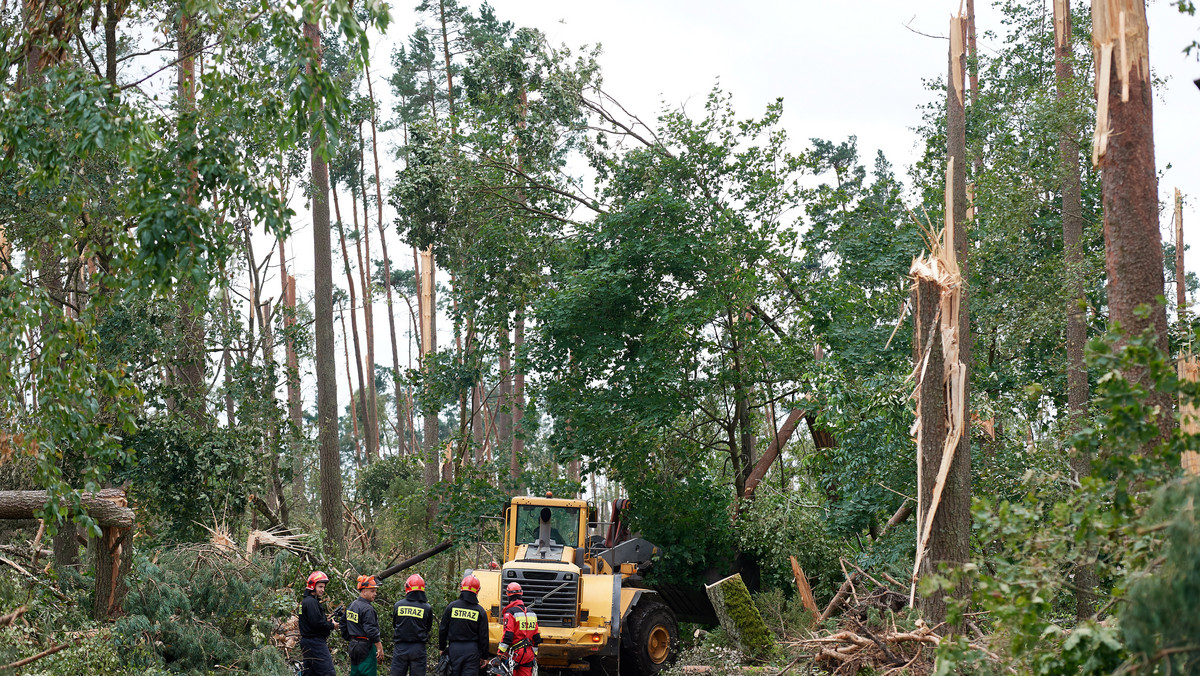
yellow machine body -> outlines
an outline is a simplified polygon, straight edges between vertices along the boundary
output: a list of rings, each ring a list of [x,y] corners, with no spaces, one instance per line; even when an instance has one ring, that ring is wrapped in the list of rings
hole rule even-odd
[[[506,508],[504,521],[503,564],[496,570],[476,570],[475,574],[482,584],[478,602],[488,611],[490,650],[495,654],[503,635],[501,618],[506,599],[504,588],[514,580],[523,586],[525,603],[538,617],[542,640],[537,661],[541,667],[583,670],[589,668],[588,657],[615,655],[618,650],[622,619],[644,590],[622,586],[623,579],[637,570],[634,566],[618,566],[616,572],[606,561],[587,555],[588,506],[585,501],[534,497],[514,497]],[[543,508],[550,508],[554,516],[553,546],[540,549],[530,518]]]

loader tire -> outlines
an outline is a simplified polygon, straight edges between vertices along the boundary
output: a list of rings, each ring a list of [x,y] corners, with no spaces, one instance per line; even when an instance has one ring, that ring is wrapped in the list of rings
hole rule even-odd
[[[635,606],[626,619],[622,634],[620,663],[622,676],[654,676],[671,665],[676,659],[679,645],[677,620],[670,608],[659,602],[647,599]]]

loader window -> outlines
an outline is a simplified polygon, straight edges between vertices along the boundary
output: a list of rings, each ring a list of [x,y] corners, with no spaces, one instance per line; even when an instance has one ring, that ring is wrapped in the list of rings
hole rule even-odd
[[[516,544],[529,544],[537,542],[542,510],[548,510],[550,518],[550,537],[558,545],[577,547],[579,543],[579,509],[566,507],[546,507],[535,505],[519,505],[517,509],[516,530]]]

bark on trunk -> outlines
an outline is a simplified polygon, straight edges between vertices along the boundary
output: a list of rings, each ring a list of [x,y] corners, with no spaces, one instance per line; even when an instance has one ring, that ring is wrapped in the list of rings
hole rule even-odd
[[[361,468],[363,464],[363,459],[360,441],[360,433],[358,424],[357,405],[352,382],[349,351],[349,342],[346,329],[344,304],[339,303],[339,311],[340,321],[343,333],[343,344],[348,388],[351,393],[351,415],[353,440],[357,468]]]
[[[421,252],[420,280],[421,310],[422,368],[428,378],[432,367],[430,361],[436,352],[436,301],[434,279],[434,256],[432,246]],[[423,426],[425,458],[424,475],[427,489],[431,489],[437,483],[439,475],[439,457],[438,449],[439,417],[436,403],[425,401],[422,406],[424,417]],[[431,518],[436,506],[431,499],[428,512]]]
[[[285,334],[286,376],[288,399],[288,410],[290,423],[289,436],[292,455],[292,465],[293,479],[291,489],[293,503],[298,503],[304,493],[303,467],[301,454],[303,446],[302,442],[303,421],[300,394],[300,378],[294,334],[296,330],[295,314],[296,304],[296,279],[287,272],[284,240],[280,239],[279,247],[280,266],[286,312],[284,319]]]
[[[1154,156],[1151,77],[1148,61],[1148,31],[1143,0],[1092,0],[1093,42],[1097,67],[1097,120],[1093,159],[1101,169],[1110,324],[1121,329],[1125,339],[1151,330],[1160,351],[1168,351],[1166,309],[1157,299],[1165,293],[1162,246],[1158,218],[1157,181]],[[1169,395],[1154,390],[1143,369],[1129,368],[1125,377],[1141,384],[1149,391],[1148,404],[1158,405],[1160,438],[1166,440],[1174,426],[1174,403]],[[1138,307],[1149,308],[1148,315],[1139,316]]]
[[[375,377],[373,303],[369,269],[371,261],[369,238],[370,234],[367,209],[368,205],[364,164],[365,159],[360,122],[359,134],[360,144],[360,184],[363,207],[363,221],[361,230],[356,224],[356,230],[361,234],[356,241],[356,249],[359,265],[359,275],[362,288],[364,326],[366,334],[366,390],[363,394],[367,436],[368,464],[379,457],[380,449],[377,396]]]
[[[498,400],[496,416],[496,445],[498,452],[511,451],[513,414],[512,407],[512,374],[511,345],[509,327],[506,321],[501,330],[498,342],[499,350],[498,360],[499,369]],[[510,464],[510,477],[516,479],[514,467],[517,464],[515,458]]]
[[[1068,296],[1066,306],[1067,412],[1071,430],[1079,430],[1086,412],[1089,392],[1086,368],[1083,353],[1087,338],[1084,312],[1087,300],[1084,292],[1082,238],[1083,228],[1078,133],[1067,117],[1059,137],[1062,204],[1062,224],[1064,247],[1064,272]],[[1057,98],[1062,105],[1068,102],[1074,77],[1072,64],[1070,0],[1054,0],[1055,58]],[[1094,596],[1091,592],[1097,582],[1094,566],[1082,565],[1073,570],[1076,591],[1076,615],[1080,622],[1093,614]],[[1085,452],[1075,449],[1070,458],[1071,468],[1080,478],[1091,473],[1091,459]]]
[[[343,223],[340,216],[340,208],[337,196],[336,184],[332,192],[340,244],[343,256],[344,268],[348,285],[350,324],[354,349],[354,361],[359,385],[357,398],[351,387],[352,415],[355,422],[356,438],[365,438],[367,461],[371,456],[371,443],[369,429],[364,434],[360,434],[359,419],[367,426],[365,398],[367,390],[362,361],[362,357],[356,311],[357,301],[356,284],[351,269]],[[357,230],[357,202],[352,190],[352,209]]]
[[[337,403],[332,297],[333,288],[331,240],[328,198],[329,192],[328,167],[314,143],[310,154],[313,191],[312,205],[314,240],[314,274],[315,366],[317,385],[318,432],[320,467],[321,523],[331,541],[339,551],[344,550],[342,523],[340,450],[338,442]],[[304,33],[316,55],[306,66],[309,71],[320,66],[320,30],[315,24],[304,22]]]
[[[943,564],[951,571],[969,561],[970,515],[970,450],[969,419],[970,339],[967,282],[967,241],[965,230],[967,204],[965,170],[966,159],[964,87],[965,61],[964,49],[965,17],[952,18],[947,101],[948,171],[947,229],[952,231],[953,248],[962,284],[957,321],[957,360],[963,370],[961,394],[947,402],[945,374],[948,367],[941,355],[940,335],[935,339],[939,344],[927,352],[930,361],[920,381],[921,413],[919,484],[919,524],[931,533],[927,551],[918,563],[921,575],[935,574]],[[939,308],[929,303],[941,303],[942,295],[950,291],[919,277],[917,306],[920,312],[920,340],[915,345],[924,351],[931,329],[926,325]],[[946,475],[943,490],[935,507],[936,484],[944,459],[944,445],[954,417],[962,421],[961,433]],[[921,610],[930,623],[941,623],[946,617],[946,601],[941,591],[921,598]],[[951,592],[957,598],[963,598],[970,590],[961,585]],[[948,405],[962,408],[955,411],[947,410]],[[936,376],[931,373],[936,366],[939,372]]]
[[[198,421],[205,416],[206,408],[207,383],[205,377],[206,356],[205,347],[205,311],[207,304],[207,289],[202,285],[188,279],[181,282],[177,297],[178,307],[179,345],[176,368],[177,384],[182,401],[178,403],[180,409]],[[178,45],[179,65],[177,75],[177,86],[180,114],[190,114],[196,108],[195,75],[195,43],[200,39],[190,17],[186,12],[180,16]],[[190,166],[186,169],[195,181],[195,168]],[[188,200],[193,201],[193,188],[189,188]]]
[[[524,341],[525,323],[524,307],[518,313],[516,317],[513,348],[514,360],[509,364],[514,370],[512,400],[512,464],[510,471],[514,480],[519,480],[522,467],[521,457],[523,453],[525,439],[520,427],[524,414],[524,403],[525,375],[520,365],[520,352]],[[578,481],[578,466],[573,463],[573,471],[569,478]]]

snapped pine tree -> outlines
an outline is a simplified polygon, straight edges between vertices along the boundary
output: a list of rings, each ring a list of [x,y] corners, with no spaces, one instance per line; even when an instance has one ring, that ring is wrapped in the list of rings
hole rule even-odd
[[[1107,284],[1111,326],[1120,328],[1125,338],[1151,331],[1159,351],[1168,352],[1166,308],[1158,299],[1165,294],[1165,280],[1159,218],[1153,131],[1151,75],[1148,60],[1148,30],[1144,0],[1092,0],[1092,35],[1096,69],[1097,113],[1092,160],[1101,171]],[[1165,439],[1174,428],[1173,402],[1168,394],[1156,391],[1151,382],[1144,382],[1145,368],[1129,368],[1126,378],[1145,387],[1150,405],[1158,405],[1160,438]]]
[[[936,573],[939,565],[958,566],[969,561],[970,515],[970,455],[968,417],[970,339],[965,286],[967,244],[965,230],[967,204],[965,178],[964,36],[966,20],[960,15],[951,20],[947,113],[947,158],[944,225],[940,235],[932,236],[928,255],[915,259],[910,270],[913,286],[916,421],[913,428],[917,444],[918,495],[917,524],[918,539],[910,592],[910,604],[915,603],[918,578]],[[927,620],[936,624],[946,619],[946,603],[940,590],[921,598],[921,609]],[[964,595],[967,590],[959,588],[954,595]]]

